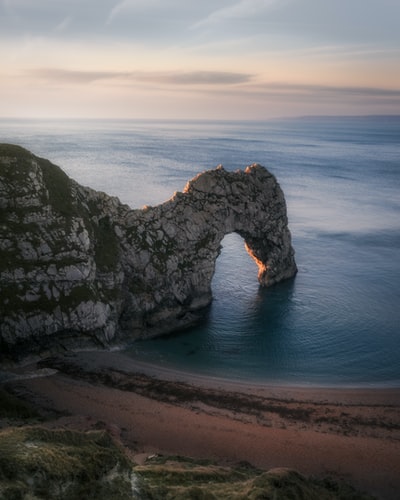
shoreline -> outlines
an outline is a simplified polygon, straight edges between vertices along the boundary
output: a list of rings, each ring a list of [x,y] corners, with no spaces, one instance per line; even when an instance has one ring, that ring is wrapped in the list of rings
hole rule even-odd
[[[295,384],[283,382],[278,383],[262,381],[232,379],[182,370],[137,359],[125,353],[123,348],[108,351],[102,350],[81,350],[62,355],[61,358],[73,360],[87,369],[102,369],[106,370],[116,368],[127,373],[139,373],[157,379],[173,382],[180,382],[195,386],[240,392],[246,392],[258,394],[263,393],[270,395],[283,395],[287,397],[307,397],[317,399],[322,397],[326,401],[333,402],[337,399],[355,402],[354,397],[360,402],[373,403],[377,404],[392,401],[400,406],[400,386],[369,384],[371,385],[341,385]],[[30,372],[32,368],[38,365],[46,364],[46,359],[31,361],[17,370],[20,374],[20,378]],[[46,370],[54,372],[54,369],[42,368],[41,373],[35,374],[35,368],[29,377],[42,376],[47,376]]]
[[[213,380],[235,384],[249,384],[257,386],[261,385],[264,386],[288,388],[297,388],[304,389],[308,388],[315,389],[343,389],[347,390],[390,389],[400,389],[400,379],[385,381],[370,381],[354,383],[355,382],[332,382],[328,381],[314,382],[306,382],[308,381],[297,382],[285,379],[264,379],[255,377],[251,378],[243,379],[239,376],[233,377],[215,374],[209,374],[198,371],[191,371],[190,368],[180,368],[168,363],[160,363],[141,359],[141,354],[131,354],[130,349],[134,347],[134,343],[128,346],[116,347],[107,352],[114,353],[118,353],[122,356],[130,360],[138,366],[142,366],[145,371],[154,371],[157,377],[157,373],[168,376],[169,372],[185,379],[198,379]]]
[[[232,464],[244,461],[264,470],[279,467],[289,467],[307,475],[343,480],[383,500],[396,500],[400,489],[400,389],[353,389],[294,387],[241,383],[189,374],[158,367],[145,362],[135,363],[120,351],[87,351],[54,356],[16,371],[19,378],[5,382],[19,395],[36,406],[57,416],[47,425],[82,430],[89,430],[104,426],[117,436],[140,465],[151,454],[174,455],[212,459],[222,464]]]
[[[206,383],[211,382],[220,383],[224,385],[241,386],[268,387],[272,388],[309,390],[352,390],[350,391],[387,390],[400,390],[400,381],[388,382],[370,382],[354,384],[355,383],[334,383],[300,382],[296,383],[288,380],[266,380],[251,378],[245,380],[238,377],[231,378],[222,376],[209,374],[178,368],[164,364],[157,364],[156,362],[144,361],[127,353],[125,349],[115,351],[110,351],[110,353],[117,352],[122,357],[130,360],[135,367],[150,375],[172,378],[178,378],[184,381],[197,381]]]
[[[354,391],[365,392],[372,391],[395,392],[400,391],[400,381],[355,383],[301,382],[296,383],[288,380],[248,379],[242,379],[238,377],[228,377],[187,370],[164,364],[142,360],[135,356],[127,353],[127,346],[119,346],[109,349],[100,349],[92,348],[73,350],[61,353],[56,351],[46,357],[36,356],[26,358],[19,362],[0,363],[0,374],[10,374],[11,376],[17,372],[21,374],[28,371],[37,364],[42,362],[48,357],[69,355],[86,358],[85,362],[96,357],[96,364],[100,361],[111,366],[113,363],[122,364],[126,370],[140,371],[147,375],[170,380],[179,380],[190,383],[213,384],[219,384],[223,386],[265,388],[288,390],[333,391]],[[0,384],[7,379],[0,377]]]

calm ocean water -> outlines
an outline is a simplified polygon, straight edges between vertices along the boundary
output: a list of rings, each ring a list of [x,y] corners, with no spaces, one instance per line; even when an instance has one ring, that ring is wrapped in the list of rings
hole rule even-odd
[[[233,233],[225,238],[213,282],[214,302],[204,323],[186,332],[163,338],[135,343],[129,352],[134,357],[188,371],[229,378],[306,385],[400,386],[400,117],[339,118],[309,118],[263,122],[47,121],[0,120],[0,141],[18,143],[61,166],[67,173],[81,183],[117,196],[133,207],[163,202],[197,173],[222,163],[226,169],[238,169],[254,162],[262,163],[277,176],[286,196],[290,224],[299,272],[296,278],[269,289],[258,288],[256,266],[245,251],[242,239]]]

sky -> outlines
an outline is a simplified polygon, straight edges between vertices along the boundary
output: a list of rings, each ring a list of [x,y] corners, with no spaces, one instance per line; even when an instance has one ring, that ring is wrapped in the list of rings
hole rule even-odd
[[[400,114],[400,0],[0,0],[0,117],[64,118],[225,119],[261,120],[276,117],[314,115]]]

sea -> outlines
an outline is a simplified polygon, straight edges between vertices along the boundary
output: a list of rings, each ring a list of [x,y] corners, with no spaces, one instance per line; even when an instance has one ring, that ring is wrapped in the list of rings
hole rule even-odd
[[[242,238],[235,233],[224,237],[212,284],[213,302],[202,323],[185,331],[150,340],[133,342],[126,351],[132,358],[180,371],[245,382],[307,386],[364,387],[400,387],[400,116],[366,116],[362,117],[307,117],[254,121],[39,120],[0,119],[0,141],[18,144],[58,165],[80,183],[116,196],[133,208],[163,203],[198,173],[221,164],[228,170],[241,169],[252,163],[261,163],[277,177],[286,197],[290,229],[298,267],[297,277],[269,288],[260,288],[257,279],[257,267],[245,250]]]

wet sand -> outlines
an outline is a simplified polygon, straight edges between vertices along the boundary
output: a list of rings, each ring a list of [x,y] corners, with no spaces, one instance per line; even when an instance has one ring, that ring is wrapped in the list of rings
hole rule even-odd
[[[357,488],[386,500],[399,499],[400,484],[400,388],[370,389],[310,388],[241,383],[192,375],[134,361],[120,352],[82,352],[51,358],[21,370],[21,378],[10,383],[19,394],[48,412],[56,412],[58,418],[51,425],[83,429],[107,427],[130,449],[137,462],[154,453],[216,459],[220,463],[234,463],[246,461],[259,468],[290,467],[308,475],[320,477],[326,475],[345,480]]]

